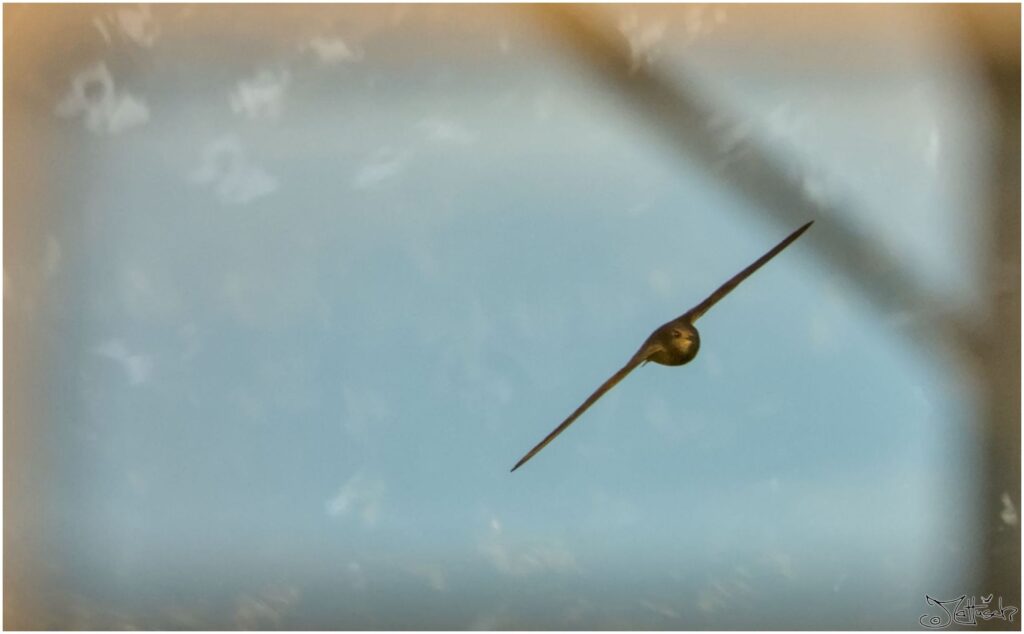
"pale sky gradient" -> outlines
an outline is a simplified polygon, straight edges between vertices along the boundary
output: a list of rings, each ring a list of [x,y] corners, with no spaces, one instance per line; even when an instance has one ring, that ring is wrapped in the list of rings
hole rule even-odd
[[[545,31],[513,8],[314,6],[273,15],[274,7],[95,7],[79,10],[37,93],[7,96],[49,104],[24,120],[45,146],[51,194],[41,260],[5,271],[5,310],[40,316],[46,339],[41,446],[56,464],[43,489],[44,548],[58,628],[231,628],[914,628],[932,596],[971,592],[974,453],[971,389],[945,358],[911,343],[915,315],[882,313],[806,248],[828,217],[702,318],[700,355],[689,366],[640,368],[515,475],[508,468],[624,363],[653,328],[686,310],[797,227],[779,227],[662,143]],[[872,49],[848,60],[840,35],[787,44],[785,28],[749,38],[755,17],[736,7],[605,7],[640,63],[697,77],[709,97],[745,122],[728,134],[722,160],[756,137],[803,174],[809,197],[850,199],[882,249],[957,308],[971,305],[977,240],[973,211],[985,183],[986,104],[955,40],[936,12],[905,6],[818,9],[825,25],[858,19],[874,26]],[[18,290],[42,272],[38,296]]]

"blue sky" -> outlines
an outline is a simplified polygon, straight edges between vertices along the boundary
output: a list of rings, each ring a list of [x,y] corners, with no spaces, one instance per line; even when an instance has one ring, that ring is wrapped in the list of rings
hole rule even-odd
[[[883,314],[808,249],[814,228],[701,319],[701,354],[688,366],[639,368],[525,467],[511,475],[508,468],[627,360],[653,328],[686,310],[789,233],[664,144],[535,25],[506,8],[464,14],[460,8],[309,8],[266,30],[267,11],[235,6],[237,24],[197,7],[103,8],[72,32],[89,55],[58,60],[67,74],[38,130],[50,140],[59,220],[47,234],[41,269],[56,342],[47,379],[49,437],[60,460],[46,503],[53,562],[62,572],[70,627],[590,628],[915,627],[927,594],[962,593],[971,577],[970,489],[974,442],[970,393],[947,359],[911,343],[915,315]],[[969,306],[974,269],[972,203],[980,195],[987,128],[969,75],[932,14],[898,7],[832,10],[893,12],[875,23],[891,65],[872,57],[828,73],[767,37],[729,49],[755,18],[736,6],[663,14],[652,9],[607,7],[641,63],[690,72],[741,122],[722,157],[757,137],[805,172],[809,197],[852,199],[881,248],[956,306]],[[18,307],[17,285],[4,300]]]

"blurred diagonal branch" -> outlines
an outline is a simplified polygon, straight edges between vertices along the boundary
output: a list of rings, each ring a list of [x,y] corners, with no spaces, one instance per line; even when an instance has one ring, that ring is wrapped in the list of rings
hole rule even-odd
[[[912,332],[923,345],[948,349],[970,370],[977,383],[982,404],[978,418],[983,430],[984,477],[978,483],[978,496],[983,502],[978,522],[983,539],[981,591],[999,593],[1008,604],[1020,606],[1020,244],[1020,5],[975,11],[952,7],[949,13],[979,61],[995,102],[997,130],[987,212],[990,243],[983,287],[986,305],[971,315],[985,314],[987,321],[954,315],[945,299],[926,292],[905,267],[877,246],[880,242],[855,224],[856,210],[839,203],[814,201],[806,194],[802,177],[757,141],[747,141],[742,152],[723,156],[733,124],[725,110],[702,99],[699,85],[678,77],[667,79],[650,67],[636,64],[624,36],[593,10],[567,5],[535,5],[542,20],[663,138],[725,185],[750,199],[756,208],[788,229],[814,218],[825,219],[815,227],[815,239],[806,244],[822,260],[853,283],[882,312],[908,311],[928,327]]]
[[[801,173],[784,165],[770,149],[754,140],[745,141],[742,152],[731,152],[727,160],[721,148],[730,146],[729,132],[739,120],[731,120],[727,111],[702,99],[698,86],[674,76],[670,81],[648,66],[635,64],[627,41],[609,22],[587,9],[570,5],[534,5],[544,24],[555,30],[560,40],[568,45],[646,122],[677,149],[704,167],[713,178],[750,199],[757,208],[788,230],[812,219],[824,219],[815,226],[815,237],[807,246],[832,268],[847,278],[885,314],[908,313],[925,325],[929,344],[940,341],[965,361],[975,366],[981,337],[972,325],[953,314],[945,298],[935,297],[925,291],[897,261],[880,247],[880,242],[850,220],[858,216],[838,202],[818,202],[807,195]]]

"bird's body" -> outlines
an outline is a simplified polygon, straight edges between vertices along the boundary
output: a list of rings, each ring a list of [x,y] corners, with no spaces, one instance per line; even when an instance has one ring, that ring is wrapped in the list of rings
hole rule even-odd
[[[554,439],[595,402],[635,368],[648,362],[669,366],[684,365],[695,358],[700,348],[700,338],[694,322],[723,297],[733,290],[736,286],[793,242],[814,223],[811,221],[801,227],[752,264],[730,279],[702,302],[679,317],[662,325],[651,334],[625,366],[608,379],[574,412],[543,440],[527,453],[511,470],[516,470]]]
[[[694,359],[699,351],[700,339],[697,329],[686,320],[679,318],[663,325],[654,331],[645,342],[638,353],[645,355],[645,360],[668,366],[676,366],[683,365]]]

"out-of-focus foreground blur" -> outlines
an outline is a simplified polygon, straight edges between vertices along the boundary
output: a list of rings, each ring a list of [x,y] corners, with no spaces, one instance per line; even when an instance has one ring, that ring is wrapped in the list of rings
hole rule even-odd
[[[1020,14],[1018,5],[287,6],[4,5],[4,628],[574,629],[913,628],[945,612],[925,598],[987,597],[1020,608]],[[640,368],[525,467],[510,475],[510,466],[625,361],[654,327],[683,312],[798,226],[813,218],[812,229],[701,319],[702,352],[689,366]],[[1019,617],[980,625],[1018,629]]]

